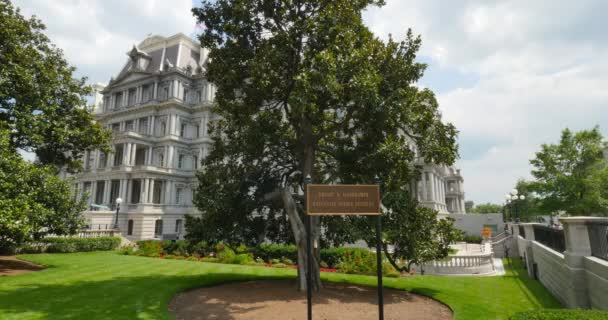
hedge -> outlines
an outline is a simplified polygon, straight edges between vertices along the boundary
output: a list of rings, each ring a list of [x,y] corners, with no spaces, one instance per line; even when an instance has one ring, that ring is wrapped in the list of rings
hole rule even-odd
[[[537,310],[522,312],[516,314],[509,319],[514,320],[583,320],[581,319],[590,320],[608,320],[608,312],[596,310],[567,309],[543,309],[541,310]]]
[[[21,253],[68,253],[94,251],[102,251],[115,250],[120,244],[122,240],[118,237],[79,238],[73,237],[48,237],[50,238],[45,238],[36,243],[25,244],[20,250]]]

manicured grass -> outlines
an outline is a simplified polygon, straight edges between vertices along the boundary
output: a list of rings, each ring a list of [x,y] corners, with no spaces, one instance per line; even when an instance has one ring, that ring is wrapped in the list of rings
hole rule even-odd
[[[172,319],[166,307],[173,295],[185,289],[231,281],[262,279],[287,279],[295,277],[295,270],[168,260],[120,255],[114,252],[93,252],[89,253],[25,255],[20,257],[47,266],[46,270],[17,276],[0,278],[0,319]],[[454,311],[455,319],[505,319],[519,311],[541,308],[559,308],[560,304],[537,282],[528,278],[517,260],[513,260],[512,267],[507,267],[507,276],[486,278],[419,276],[398,279],[384,278],[385,287],[411,290],[434,298],[450,306]],[[322,276],[325,281],[346,282],[365,285],[375,285],[375,277],[327,273]]]

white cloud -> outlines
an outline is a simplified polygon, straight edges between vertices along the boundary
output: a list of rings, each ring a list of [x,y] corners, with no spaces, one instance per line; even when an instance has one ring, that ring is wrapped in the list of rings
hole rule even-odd
[[[135,44],[141,42],[149,33],[169,36],[179,32],[189,34],[194,30],[195,20],[191,13],[192,0],[174,0],[170,1],[158,0],[137,1],[133,0],[66,0],[56,1],[34,0],[15,0],[14,5],[22,9],[22,14],[28,17],[34,14],[46,24],[47,29],[46,33],[57,46],[63,49],[69,62],[78,68],[78,75],[89,77],[90,82],[107,82],[111,76],[119,72],[126,59],[126,52]]]
[[[453,90],[438,93],[438,97],[445,120],[453,122],[460,131],[461,160],[458,165],[462,167],[468,200],[500,202],[504,193],[511,189],[518,178],[529,177],[529,161],[542,143],[558,142],[561,130],[566,127],[577,130],[603,125],[602,132],[608,133],[608,60],[608,43],[603,30],[608,29],[608,23],[601,15],[608,10],[608,2],[588,0],[574,2],[541,0],[537,1],[503,1],[490,3],[485,1],[407,1],[387,0],[387,5],[379,9],[372,9],[364,15],[369,26],[382,37],[390,33],[400,39],[409,26],[424,39],[421,54],[442,68],[477,74],[479,80],[474,84],[452,85]],[[423,79],[426,86],[433,89],[433,81]]]

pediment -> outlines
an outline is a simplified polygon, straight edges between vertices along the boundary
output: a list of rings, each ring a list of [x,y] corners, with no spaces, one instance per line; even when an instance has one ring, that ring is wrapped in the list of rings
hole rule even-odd
[[[110,85],[113,86],[117,86],[122,84],[131,82],[139,80],[146,77],[150,75],[150,73],[141,71],[127,71],[125,74],[111,82]]]

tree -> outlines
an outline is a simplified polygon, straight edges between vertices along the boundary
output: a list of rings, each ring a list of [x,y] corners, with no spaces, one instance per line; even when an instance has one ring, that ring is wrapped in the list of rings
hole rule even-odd
[[[48,234],[63,235],[74,234],[83,224],[79,213],[86,208],[83,199],[73,199],[70,192],[70,182],[60,179],[57,174],[62,167],[74,172],[81,167],[81,158],[85,150],[100,149],[107,151],[110,133],[95,122],[86,105],[85,97],[91,91],[84,83],[85,79],[73,79],[74,68],[68,65],[61,50],[57,49],[43,33],[44,25],[36,18],[25,19],[8,0],[0,0],[0,80],[0,250],[21,245],[25,241],[39,239]],[[35,164],[24,160],[18,151],[34,152],[38,158]]]
[[[13,152],[9,142],[10,133],[6,130],[0,128],[0,213],[0,252],[4,252],[31,240],[37,240],[48,234],[61,235],[74,234],[83,224],[80,212],[86,208],[86,202],[82,199],[74,199],[70,194],[70,182],[59,178],[54,167],[49,165],[41,166],[26,161],[17,153]]]
[[[608,214],[607,182],[608,170],[606,160],[603,155],[603,151],[608,147],[597,126],[590,130],[584,130],[574,133],[567,129],[563,130],[559,144],[543,144],[540,151],[536,153],[535,158],[530,161],[534,168],[531,172],[536,181],[531,182],[529,188],[538,195],[540,200],[539,209],[546,214],[562,210],[572,215],[604,215]]]
[[[484,214],[493,213],[501,213],[503,208],[503,206],[502,205],[490,203],[489,202],[487,203],[479,204],[473,207],[473,209],[469,212],[472,213]]]
[[[107,144],[111,133],[102,128],[100,124],[94,122],[91,114],[86,108],[86,96],[90,94],[90,88],[85,85],[85,79],[75,79],[73,73],[75,69],[66,62],[60,49],[56,48],[42,32],[45,28],[44,24],[34,17],[26,20],[8,0],[0,0],[0,87],[0,128],[10,130],[9,146],[15,150],[19,149],[35,153],[41,164],[50,164],[60,167],[66,166],[73,171],[80,167],[80,160],[85,150],[99,148],[109,151]]]
[[[203,2],[201,8],[193,8],[193,13],[205,27],[200,39],[203,46],[210,48],[207,78],[217,86],[215,111],[222,118],[210,128],[214,139],[213,150],[203,164],[195,203],[204,215],[215,214],[227,207],[233,223],[246,223],[263,214],[265,223],[273,223],[275,215],[285,214],[298,249],[298,282],[300,290],[306,288],[304,273],[307,263],[303,177],[310,176],[315,183],[371,183],[375,174],[383,178],[382,188],[385,196],[407,193],[407,186],[418,178],[419,170],[414,164],[415,157],[440,164],[451,164],[457,155],[454,126],[441,122],[437,102],[432,91],[414,86],[427,66],[414,61],[422,40],[408,31],[405,41],[397,42],[390,38],[385,42],[375,37],[362,22],[361,11],[371,5],[382,5],[384,1],[360,0],[282,2],[220,0]],[[320,244],[322,223],[328,235],[341,222],[347,222],[337,228],[357,229],[357,219],[324,218],[312,217],[312,238]],[[312,278],[316,288],[320,287],[319,268],[319,248],[314,248]],[[401,220],[405,211],[388,205],[386,212],[401,212]],[[235,184],[227,190],[218,185],[227,182]],[[406,212],[415,216],[422,213],[418,210]],[[230,195],[231,190],[239,190],[239,196]],[[215,176],[214,170],[222,172],[223,176]],[[214,189],[223,191],[212,195]]]

